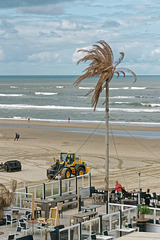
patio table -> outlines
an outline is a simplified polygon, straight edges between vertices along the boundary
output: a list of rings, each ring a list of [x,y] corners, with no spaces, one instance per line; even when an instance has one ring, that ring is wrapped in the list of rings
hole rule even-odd
[[[30,224],[32,224],[32,234],[34,234],[34,224],[40,223],[39,222],[39,221],[35,219],[33,220],[28,220],[27,222]]]
[[[133,228],[129,228],[123,227],[125,228],[116,229],[116,231],[120,232],[120,235],[121,237],[122,233],[127,233],[125,234],[130,233],[135,231],[137,230]]]
[[[78,213],[80,214],[73,215],[75,225],[78,221],[78,219],[81,223],[82,222],[84,218],[89,217],[90,220],[90,217],[94,217],[97,213],[98,212],[89,211],[91,212]]]
[[[48,199],[42,200],[44,199],[40,200],[42,199],[35,199],[34,201],[39,204],[40,204],[43,211],[45,211],[45,218],[49,218],[49,214],[50,206],[50,204],[53,209],[55,206],[55,204],[53,200],[54,199]]]
[[[149,218],[139,219],[141,218],[135,218],[137,219],[133,220],[137,222],[137,226],[139,227],[139,231],[141,232],[145,232],[146,230],[146,222],[150,221],[149,220]]]
[[[87,210],[91,210],[90,211],[93,209],[96,213],[96,208],[98,208],[102,206],[100,205],[88,205],[86,206],[82,206],[81,208],[83,211],[84,209],[86,213]]]

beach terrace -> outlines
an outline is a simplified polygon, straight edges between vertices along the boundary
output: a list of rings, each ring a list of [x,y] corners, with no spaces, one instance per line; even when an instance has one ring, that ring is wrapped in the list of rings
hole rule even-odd
[[[4,208],[4,224],[0,226],[0,239],[14,239],[25,240],[30,239],[39,240],[43,239],[54,240],[67,240],[104,239],[133,239],[160,239],[160,218],[159,197],[154,195],[151,201],[151,207],[148,207],[151,211],[149,215],[145,215],[144,219],[140,219],[137,204],[139,200],[141,204],[143,204],[144,198],[144,194],[140,194],[133,192],[128,197],[122,199],[121,203],[118,203],[116,196],[113,190],[109,188],[109,197],[107,201],[105,200],[104,195],[105,190],[95,188],[91,186],[91,174],[89,174],[65,180],[60,179],[54,182],[27,187],[21,189],[17,189],[12,206]]]

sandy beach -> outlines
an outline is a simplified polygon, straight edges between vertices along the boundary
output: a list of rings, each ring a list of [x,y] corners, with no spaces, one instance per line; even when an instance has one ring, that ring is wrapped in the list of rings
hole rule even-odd
[[[104,186],[105,168],[105,136],[94,133],[84,145],[84,143],[91,133],[83,132],[76,132],[70,131],[70,128],[93,129],[93,130],[98,126],[95,124],[83,124],[63,123],[15,121],[7,120],[0,120],[0,143],[1,149],[0,162],[17,159],[22,163],[22,172],[0,172],[0,182],[9,187],[11,179],[16,179],[18,183],[18,188],[27,185],[32,185],[50,181],[46,178],[46,170],[53,162],[53,157],[56,157],[57,152],[66,151],[75,151],[85,161],[86,161],[91,170],[92,182],[92,186],[99,187]],[[160,176],[160,139],[152,139],[130,136],[115,136],[110,135],[109,156],[110,154],[110,187],[115,187],[115,180],[117,180],[128,190],[134,190],[138,189],[139,183],[139,172],[141,173],[140,182],[141,186],[144,191],[148,188],[150,188],[152,192],[160,193],[160,188],[158,184]],[[129,131],[127,130],[142,131],[150,131],[152,136],[152,132],[160,132],[160,127],[141,127],[119,126],[115,125],[111,126],[112,130]],[[14,141],[15,132],[19,132],[21,137],[19,141]],[[104,129],[105,125],[100,125],[99,129]],[[83,146],[78,152],[78,150],[83,144]],[[49,128],[54,126],[54,129]]]

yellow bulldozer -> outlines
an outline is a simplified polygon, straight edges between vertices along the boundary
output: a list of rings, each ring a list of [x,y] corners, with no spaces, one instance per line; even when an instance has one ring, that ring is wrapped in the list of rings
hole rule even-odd
[[[77,157],[75,152],[70,152],[64,153],[66,152],[61,152],[59,155],[58,153],[59,159],[54,159],[54,164],[48,169],[47,170],[47,175],[48,179],[55,179],[56,176],[61,175],[61,178],[64,179],[70,178],[72,175],[76,176],[85,174],[89,172],[90,170],[87,166],[86,162]]]

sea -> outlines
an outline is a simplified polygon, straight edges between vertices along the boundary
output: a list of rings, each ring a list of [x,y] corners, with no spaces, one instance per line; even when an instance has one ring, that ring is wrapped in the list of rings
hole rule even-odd
[[[77,123],[98,123],[105,124],[105,105],[103,105],[106,97],[105,94],[105,90],[101,93],[97,107],[95,112],[91,105],[92,94],[85,96],[89,91],[94,88],[99,78],[90,78],[83,80],[81,84],[75,87],[74,84],[78,76],[0,76],[0,119],[26,120],[29,118],[34,121],[67,122],[70,117],[70,122]],[[140,126],[160,126],[160,76],[150,76],[137,76],[137,80],[134,84],[134,78],[131,76],[122,77],[118,78],[114,77],[109,85],[109,123],[114,124]]]

